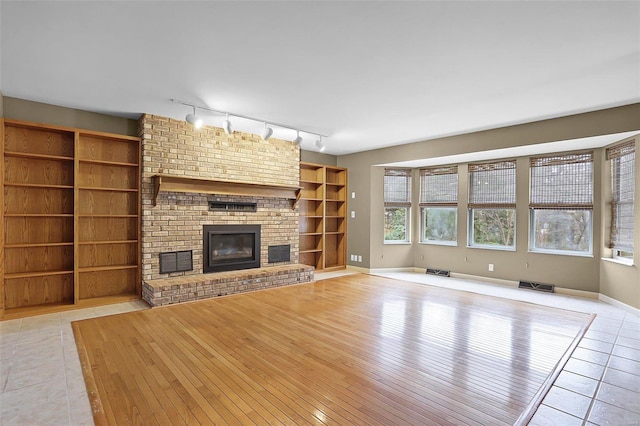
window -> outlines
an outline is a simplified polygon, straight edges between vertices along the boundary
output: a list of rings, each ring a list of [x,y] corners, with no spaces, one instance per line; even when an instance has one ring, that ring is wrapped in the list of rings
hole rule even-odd
[[[445,167],[437,167],[420,170],[420,196],[421,218],[421,242],[440,244],[455,245],[457,241],[457,225],[458,177],[457,166],[449,166]]]
[[[534,251],[573,254],[592,254],[593,171],[593,152],[585,152],[531,158],[530,199],[530,219],[531,223],[530,250]]]
[[[633,140],[606,149],[607,159],[611,161],[611,187],[612,197],[611,201],[612,213],[610,240],[610,246],[613,250],[614,257],[633,261],[634,243],[634,204],[635,182],[635,141]]]
[[[516,160],[502,161],[469,165],[470,184],[469,189],[469,246],[482,248],[515,249],[516,195]]]
[[[385,169],[384,180],[384,239],[385,243],[405,243],[409,242],[409,226],[411,199],[411,169]]]

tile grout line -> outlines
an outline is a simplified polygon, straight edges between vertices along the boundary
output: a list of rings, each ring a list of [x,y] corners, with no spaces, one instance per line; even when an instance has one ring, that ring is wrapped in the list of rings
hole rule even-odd
[[[586,425],[591,414],[594,406],[597,400],[597,397],[605,376],[608,370],[612,355],[619,337],[621,329],[627,314],[626,313],[616,333],[616,337],[613,343],[610,354],[608,353],[607,361],[605,365],[601,376],[597,383],[595,391],[593,397],[592,397],[587,411],[583,420],[583,426]]]

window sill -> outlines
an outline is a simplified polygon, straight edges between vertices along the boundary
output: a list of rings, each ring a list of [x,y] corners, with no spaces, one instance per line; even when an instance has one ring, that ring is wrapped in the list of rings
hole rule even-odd
[[[633,260],[628,260],[609,258],[601,258],[602,261],[604,261],[612,263],[631,267],[635,266]]]
[[[588,253],[568,252],[564,251],[542,250],[533,250],[529,249],[527,253],[536,254],[557,255],[566,256],[586,258],[594,258],[593,253]]]
[[[481,246],[475,245],[477,246],[471,245],[467,245],[467,248],[472,249],[484,249],[502,251],[512,252],[516,252],[516,248],[514,247],[510,247],[490,246]]]
[[[387,245],[410,245],[413,244],[409,241],[386,241],[385,239],[384,244]]]
[[[456,247],[458,246],[457,242],[437,241],[420,241],[419,244],[424,245],[436,245],[441,246]]]

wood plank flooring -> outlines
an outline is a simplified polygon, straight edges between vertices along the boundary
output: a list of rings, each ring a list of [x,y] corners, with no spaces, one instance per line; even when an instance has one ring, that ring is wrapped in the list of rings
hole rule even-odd
[[[581,336],[590,320],[589,315],[469,293],[358,274],[318,282],[74,322],[74,330],[96,424],[209,424],[224,425],[383,424],[513,424],[534,398],[573,342]]]

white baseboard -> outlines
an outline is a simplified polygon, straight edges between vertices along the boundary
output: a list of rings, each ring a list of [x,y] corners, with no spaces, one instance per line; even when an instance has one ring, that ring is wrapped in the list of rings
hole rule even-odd
[[[559,287],[555,287],[554,291],[558,294],[566,295],[576,297],[586,298],[596,300],[598,300],[599,293],[588,291],[578,290]]]
[[[367,274],[371,271],[368,268],[360,267],[350,265],[346,265],[346,270],[363,273]]]
[[[578,297],[601,301],[621,309],[636,316],[640,317],[640,310],[617,300],[600,293],[588,291],[565,288],[556,286],[554,290],[556,294]],[[520,285],[518,281],[500,279],[496,278],[480,276],[451,272],[451,277],[500,285],[516,288]],[[412,267],[400,268],[380,268],[368,270],[364,268],[350,267],[346,268],[357,270],[360,272],[376,274],[377,273],[400,272],[409,272],[424,273],[427,271],[423,268]]]
[[[599,293],[599,300],[616,307],[621,309],[630,314],[640,317],[640,309],[635,308],[631,306],[603,294]]]
[[[415,272],[415,269],[420,269],[418,268],[410,267],[407,267],[403,268],[384,268],[368,269],[369,273],[374,274],[379,273],[400,272]]]
[[[483,282],[518,288],[518,282],[516,281],[488,277],[466,274],[451,272],[451,277],[454,278],[466,279],[470,280]]]

